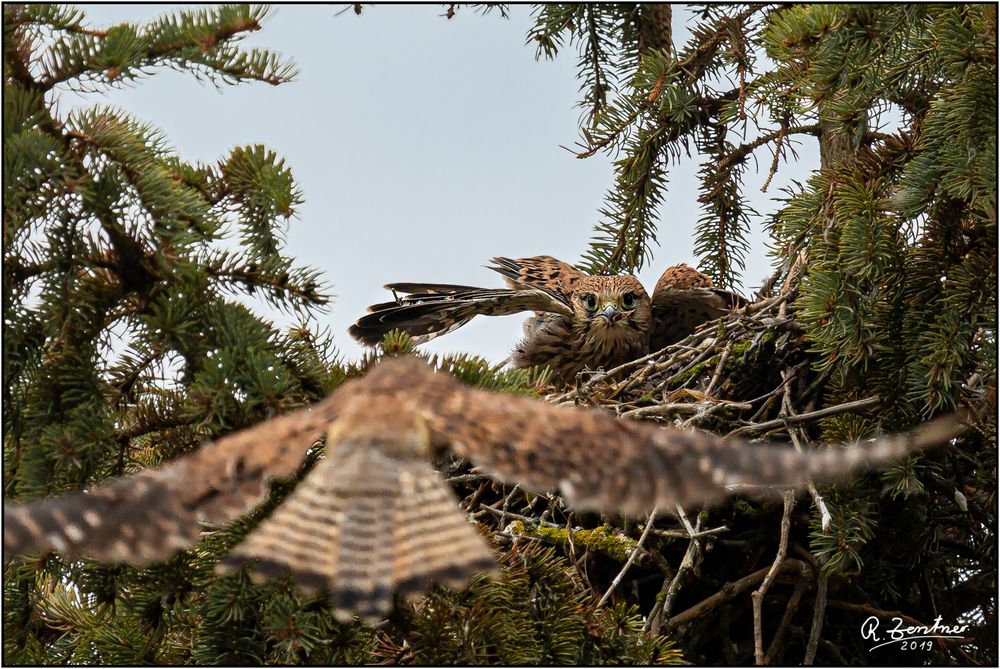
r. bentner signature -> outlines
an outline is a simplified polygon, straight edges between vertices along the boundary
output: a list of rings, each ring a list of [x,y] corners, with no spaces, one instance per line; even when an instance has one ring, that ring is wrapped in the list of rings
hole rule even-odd
[[[871,616],[862,623],[861,634],[863,639],[874,641],[878,644],[872,647],[868,651],[895,643],[901,643],[901,648],[909,650],[924,649],[931,650],[931,639],[959,639],[964,638],[964,632],[968,629],[968,625],[957,625],[951,626],[942,624],[941,616],[936,617],[931,626],[919,625],[903,626],[903,619],[895,616],[891,620],[894,626],[884,629],[888,636],[888,641],[879,633],[880,619],[875,616]]]

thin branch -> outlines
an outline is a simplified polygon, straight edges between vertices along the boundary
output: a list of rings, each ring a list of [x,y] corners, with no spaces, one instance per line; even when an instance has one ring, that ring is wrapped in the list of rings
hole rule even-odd
[[[685,531],[673,530],[664,530],[653,528],[652,533],[657,536],[669,539],[698,538],[703,538],[725,533],[730,531],[729,526],[721,526],[696,532],[692,535]]]
[[[476,520],[487,513],[493,515],[499,519],[505,516],[514,520],[519,520],[528,525],[540,525],[553,528],[561,528],[562,526],[550,521],[529,517],[509,511],[505,514],[501,510],[489,505],[484,504],[479,511],[472,516]]]
[[[730,437],[782,427],[786,425],[808,423],[822,418],[860,409],[870,408],[880,404],[881,398],[877,396],[873,396],[809,412],[740,427],[728,433],[725,437]]]
[[[806,486],[820,514],[821,520],[821,529],[823,533],[827,532],[832,522],[832,516],[823,498],[819,493],[812,479],[807,477]],[[783,406],[787,417],[794,417],[795,415],[792,407],[791,392],[791,386],[786,384],[783,399]],[[797,427],[795,428],[789,428],[788,432],[794,447],[799,453],[804,452],[799,437],[801,433],[801,428]],[[792,374],[787,370],[783,370],[783,378]]]
[[[694,567],[695,561],[700,552],[700,547],[696,536],[700,530],[700,513],[693,528],[682,509],[678,507],[679,515],[691,539],[681,563],[662,600],[662,607],[658,617],[656,627],[657,633],[672,612],[674,603],[686,574]]]
[[[705,391],[705,395],[711,397],[714,389],[721,377],[722,373],[729,358],[732,348],[732,341],[728,341],[720,358],[710,382]]]
[[[646,525],[639,539],[622,568],[613,580],[609,587],[597,604],[598,608],[602,607],[620,583],[625,574],[631,566],[640,552],[647,536],[656,518],[657,511],[654,507],[647,520]]]
[[[785,610],[771,641],[764,659],[764,665],[770,665],[774,660],[785,634],[798,607],[808,582],[807,578],[802,578],[796,579],[795,588],[786,605]]]
[[[780,568],[787,555],[788,539],[790,524],[790,515],[795,505],[793,492],[789,490],[784,493],[783,498],[784,505],[782,517],[780,523],[780,537],[778,551],[769,571],[758,589],[751,594],[753,612],[755,657],[755,661],[757,665],[765,664],[762,627],[762,605],[765,595],[775,579]]]
[[[624,412],[620,415],[624,417],[636,418],[652,416],[666,416],[672,414],[700,414],[705,412],[705,403],[690,403],[678,403],[662,404],[637,408]],[[752,404],[721,400],[710,403],[712,407],[725,407],[743,410],[748,410],[753,408]]]
[[[764,567],[736,581],[725,584],[719,591],[695,605],[671,618],[666,627],[671,630],[700,618],[718,606],[732,599],[736,596],[761,582],[766,576],[771,567]],[[784,561],[779,569],[780,572],[794,572],[807,573],[808,568],[804,562],[792,559]]]
[[[509,504],[514,495],[520,490],[520,484],[515,484],[515,485],[510,492],[505,498],[503,504],[502,512],[499,523],[500,527],[506,527],[506,519],[508,512]]]
[[[813,664],[818,646],[820,636],[823,628],[827,598],[827,590],[829,575],[822,567],[822,563],[825,563],[825,555],[821,560],[821,567],[818,572],[817,583],[817,591],[811,628],[804,658],[803,664],[809,666]]]

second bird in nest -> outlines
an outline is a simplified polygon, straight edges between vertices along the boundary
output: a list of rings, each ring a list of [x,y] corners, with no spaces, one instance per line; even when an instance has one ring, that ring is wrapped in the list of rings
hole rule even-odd
[[[705,322],[747,303],[740,295],[714,287],[709,277],[683,264],[668,267],[657,282],[651,299],[637,278],[630,275],[589,275],[549,255],[514,259],[495,257],[490,268],[504,276],[508,289],[496,289],[447,284],[417,283],[392,283],[385,286],[397,299],[375,305],[348,330],[356,340],[371,347],[379,343],[385,333],[397,328],[404,331],[418,344],[459,328],[477,315],[508,315],[526,311],[536,312],[524,323],[524,337],[517,345],[510,360],[514,367],[549,366],[557,383],[571,383],[582,369],[609,369],[680,341]]]

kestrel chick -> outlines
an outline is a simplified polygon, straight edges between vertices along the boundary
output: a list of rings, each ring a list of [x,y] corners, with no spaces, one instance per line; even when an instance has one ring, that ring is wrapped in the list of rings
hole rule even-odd
[[[456,329],[478,315],[505,315],[534,310],[535,314],[524,324],[524,338],[515,348],[510,362],[516,367],[549,366],[557,383],[571,383],[584,367],[610,369],[679,340],[707,320],[721,316],[729,308],[746,302],[741,298],[712,287],[711,279],[683,264],[669,268],[660,279],[651,301],[638,279],[628,275],[590,276],[549,255],[517,259],[493,258],[491,268],[504,276],[508,289],[491,289],[445,284],[396,283],[385,286],[395,294],[404,294],[394,301],[370,306],[369,313],[349,329],[353,338],[373,347],[392,329],[404,329],[418,344]]]

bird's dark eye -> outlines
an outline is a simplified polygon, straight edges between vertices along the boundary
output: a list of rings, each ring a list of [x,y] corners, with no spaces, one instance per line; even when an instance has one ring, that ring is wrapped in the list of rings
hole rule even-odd
[[[636,297],[634,293],[629,292],[623,295],[622,302],[623,307],[627,309],[633,309],[636,305]]]
[[[587,310],[591,311],[596,310],[597,306],[597,297],[593,294],[587,294],[583,296],[583,303]]]

